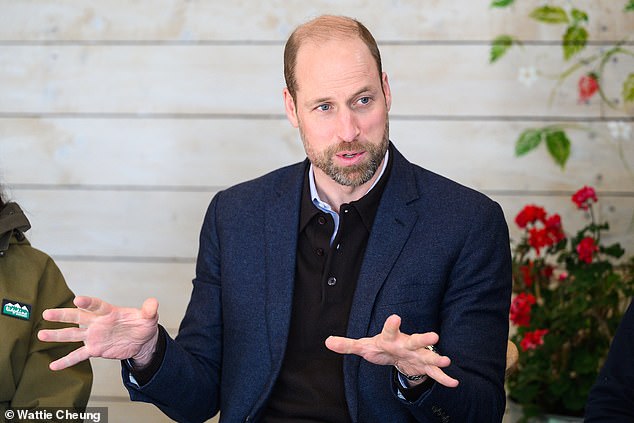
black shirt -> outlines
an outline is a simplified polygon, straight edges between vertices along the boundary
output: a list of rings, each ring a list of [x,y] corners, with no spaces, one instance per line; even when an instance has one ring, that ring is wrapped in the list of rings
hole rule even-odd
[[[345,398],[343,375],[343,356],[327,349],[324,342],[329,335],[345,336],[352,302],[367,243],[379,203],[390,173],[392,159],[388,161],[385,171],[375,186],[362,199],[341,205],[339,212],[340,220],[337,234],[331,246],[330,241],[334,228],[334,221],[331,215],[318,209],[312,202],[307,171],[305,176],[301,203],[295,279],[290,330],[283,364],[272,394],[264,414],[264,422],[351,422]]]

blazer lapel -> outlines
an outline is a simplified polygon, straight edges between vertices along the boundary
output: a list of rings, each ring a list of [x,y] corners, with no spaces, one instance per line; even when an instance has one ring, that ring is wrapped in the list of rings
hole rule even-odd
[[[266,307],[266,326],[268,333],[269,345],[274,373],[278,372],[285,351],[290,322],[296,260],[297,230],[298,226],[301,194],[304,172],[307,161],[293,167],[290,172],[284,173],[276,186],[270,188],[271,195],[270,200],[265,207],[265,267],[267,296]]]
[[[393,147],[390,152],[395,154],[392,171],[379,205],[366,250],[355,293],[348,323],[347,336],[354,339],[376,335],[367,333],[376,297],[400,254],[418,218],[417,214],[409,204],[418,198],[416,183],[410,163]],[[347,355],[344,359],[344,369],[346,396],[353,420],[356,420],[358,404],[358,368],[361,358],[355,355]]]

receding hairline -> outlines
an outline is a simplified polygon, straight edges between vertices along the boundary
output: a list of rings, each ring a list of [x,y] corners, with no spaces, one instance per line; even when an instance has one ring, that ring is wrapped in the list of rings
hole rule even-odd
[[[362,41],[367,47],[374,59],[380,77],[382,73],[382,67],[380,53],[376,41],[371,33],[362,23],[355,19],[346,16],[326,15],[322,15],[307,22],[297,27],[290,36],[286,44],[284,52],[284,74],[287,86],[293,98],[295,98],[297,83],[295,72],[298,53],[302,46],[309,43],[317,43],[335,40],[349,40],[356,39]]]
[[[290,37],[295,38],[299,45],[308,40],[316,40],[320,41],[353,38],[359,38],[360,22],[350,17],[330,15],[322,15],[307,22],[297,27]]]

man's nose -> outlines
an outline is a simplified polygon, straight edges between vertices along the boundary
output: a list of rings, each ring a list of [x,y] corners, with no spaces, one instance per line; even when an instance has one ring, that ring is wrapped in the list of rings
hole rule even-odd
[[[341,140],[345,142],[350,142],[355,141],[358,137],[360,133],[357,117],[356,118],[355,114],[350,110],[345,109],[340,111],[338,118],[338,135]]]

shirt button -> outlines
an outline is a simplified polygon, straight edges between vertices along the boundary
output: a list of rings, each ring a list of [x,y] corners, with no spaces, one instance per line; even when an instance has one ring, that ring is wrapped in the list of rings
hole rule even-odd
[[[324,254],[324,250],[321,248],[317,248],[315,251],[315,253],[319,256],[323,256]]]
[[[329,286],[333,286],[336,285],[337,281],[338,280],[334,277],[330,277],[327,281],[327,283]]]
[[[318,222],[320,225],[324,225],[326,222],[326,218],[323,216],[319,216],[318,221]]]

